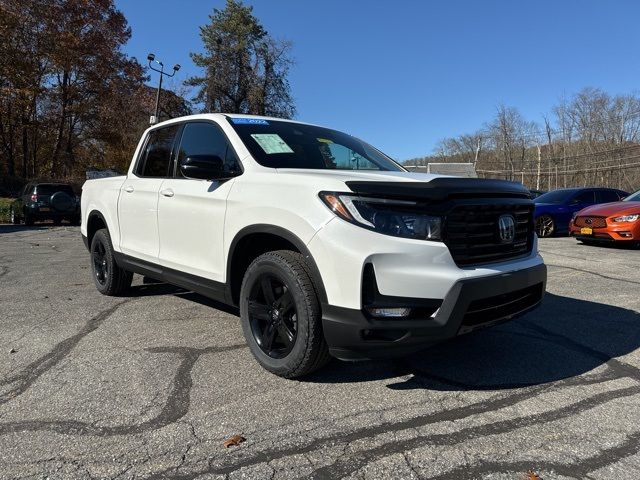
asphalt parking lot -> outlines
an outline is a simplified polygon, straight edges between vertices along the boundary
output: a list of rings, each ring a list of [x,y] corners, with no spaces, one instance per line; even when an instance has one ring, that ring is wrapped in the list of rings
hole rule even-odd
[[[610,479],[637,478],[640,465],[640,251],[582,246],[569,237],[542,240],[539,246],[549,268],[548,292],[542,308],[523,318],[495,328],[468,335],[403,360],[356,363],[332,362],[326,369],[302,381],[283,380],[264,371],[253,360],[246,347],[236,313],[191,293],[162,284],[145,283],[136,275],[130,297],[116,298],[100,296],[91,282],[88,256],[76,227],[0,227],[0,478],[171,478],[175,479],[298,478],[347,478],[524,479],[530,468],[542,478]],[[239,446],[224,449],[223,441],[238,433],[247,439]]]

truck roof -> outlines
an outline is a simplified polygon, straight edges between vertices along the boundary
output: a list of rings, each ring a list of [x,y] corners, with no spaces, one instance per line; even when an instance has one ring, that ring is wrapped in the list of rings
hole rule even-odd
[[[317,126],[317,125],[305,122],[281,118],[266,116],[231,113],[203,113],[201,114],[197,114],[179,117],[178,117],[160,122],[151,126],[150,129],[156,128],[160,126],[168,125],[174,123],[188,120],[211,119],[221,120],[225,118],[247,118],[265,120],[287,122],[300,124]]]

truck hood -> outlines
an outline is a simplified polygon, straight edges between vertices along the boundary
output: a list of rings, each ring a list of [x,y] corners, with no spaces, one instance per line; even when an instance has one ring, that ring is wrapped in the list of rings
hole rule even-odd
[[[477,198],[481,197],[500,198],[513,198],[530,199],[530,193],[522,184],[503,180],[468,178],[409,172],[367,172],[324,170],[279,169],[277,173],[293,177],[291,181],[309,182],[316,188],[327,190],[344,191],[346,187],[353,192],[364,195],[383,197],[411,199],[421,201],[444,200],[450,198]]]
[[[609,217],[615,215],[623,215],[640,214],[640,202],[632,201],[621,201],[619,202],[614,202],[589,206],[579,211],[577,215],[586,216],[598,216]]]

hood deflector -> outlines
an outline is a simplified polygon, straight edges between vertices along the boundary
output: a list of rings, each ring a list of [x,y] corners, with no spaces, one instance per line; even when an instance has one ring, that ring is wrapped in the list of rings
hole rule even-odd
[[[447,177],[440,177],[427,182],[394,182],[372,181],[347,181],[346,185],[355,193],[379,197],[417,200],[418,201],[443,201],[451,199],[478,198],[511,198],[530,199],[530,192],[520,183],[502,180]]]

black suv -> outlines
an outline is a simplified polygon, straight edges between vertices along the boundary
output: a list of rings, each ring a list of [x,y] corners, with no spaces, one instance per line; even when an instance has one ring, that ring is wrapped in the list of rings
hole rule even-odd
[[[25,186],[20,195],[11,205],[11,219],[13,224],[20,224],[23,220],[26,225],[32,225],[35,221],[46,220],[53,220],[55,224],[60,224],[62,220],[66,220],[75,225],[80,225],[80,203],[71,186],[67,184],[51,183],[30,183]]]

